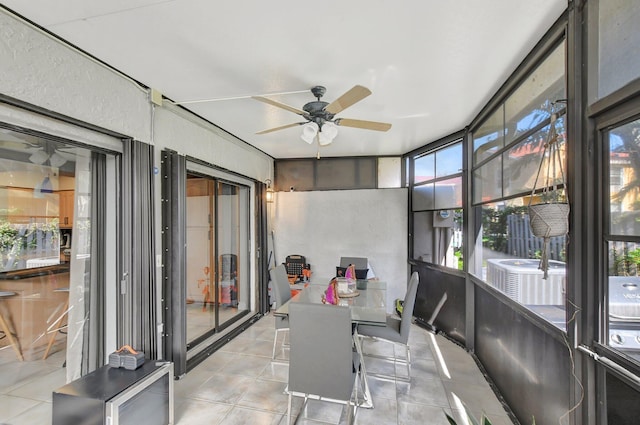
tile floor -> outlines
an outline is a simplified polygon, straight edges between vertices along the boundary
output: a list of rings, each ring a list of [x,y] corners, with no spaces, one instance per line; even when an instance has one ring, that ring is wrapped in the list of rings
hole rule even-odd
[[[287,362],[271,362],[271,356],[274,331],[273,316],[265,316],[242,334],[211,356],[183,378],[175,382],[175,423],[179,425],[286,424],[287,397],[284,392],[286,385],[288,370]],[[471,356],[458,346],[413,324],[410,341],[413,362],[411,382],[406,382],[381,379],[370,376],[369,380],[375,409],[357,409],[355,424],[413,424],[448,425],[444,412],[452,414],[461,425],[461,400],[478,416],[484,412],[490,417],[494,425],[512,425],[511,421],[475,364]],[[61,365],[64,360],[64,353],[59,351],[43,362],[24,362],[17,368],[15,363],[3,362],[3,358],[11,354],[4,349],[0,354],[0,425],[51,425],[51,390],[64,385],[65,372]],[[310,401],[297,424],[345,424],[344,406],[326,402]],[[366,362],[368,372],[393,373],[393,364],[370,358]],[[383,353],[393,349],[389,344],[371,341],[365,341],[365,351]],[[295,398],[293,411],[297,415],[301,411],[302,399]],[[286,359],[288,352],[282,348],[277,356]],[[398,374],[406,371],[403,367],[399,367]]]

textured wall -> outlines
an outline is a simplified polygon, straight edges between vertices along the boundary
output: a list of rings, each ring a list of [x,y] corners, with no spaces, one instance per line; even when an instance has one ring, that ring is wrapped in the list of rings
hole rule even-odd
[[[276,261],[281,264],[289,254],[303,254],[312,267],[312,271],[316,276],[329,277],[334,275],[341,256],[367,257],[377,276],[388,283],[387,300],[388,311],[391,312],[393,299],[404,297],[408,280],[407,249],[407,189],[381,189],[377,190],[357,190],[302,192],[278,192],[272,208]]]
[[[133,81],[67,46],[55,39],[11,16],[0,11],[0,93],[75,119],[89,123],[155,145],[158,149],[169,148],[183,154],[187,154],[261,181],[271,177],[272,161],[270,157],[217,128],[178,108],[168,105],[153,109],[146,89]],[[0,120],[39,129],[46,132],[48,127],[33,125],[28,122],[18,122],[0,112]],[[90,142],[81,137],[76,137],[80,142]]]

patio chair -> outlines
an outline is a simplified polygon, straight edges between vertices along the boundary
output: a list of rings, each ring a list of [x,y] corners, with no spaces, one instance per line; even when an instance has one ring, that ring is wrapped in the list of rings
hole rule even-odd
[[[411,365],[410,350],[408,342],[416,296],[419,283],[419,275],[415,271],[411,276],[408,286],[403,305],[402,318],[398,318],[394,315],[387,315],[387,323],[386,327],[369,325],[358,325],[357,331],[361,338],[368,337],[396,344],[402,345],[405,349],[405,359],[397,356],[391,357],[366,354],[364,356],[378,358],[396,363],[405,364],[407,368],[407,379],[410,380],[411,372]],[[385,376],[383,377],[398,379],[398,376],[390,377]],[[371,373],[369,375],[376,375]]]
[[[351,314],[348,307],[296,302],[289,305],[290,329],[290,350],[288,392],[289,396],[287,414],[288,423],[291,423],[291,415],[292,397],[297,396],[305,399],[301,412],[305,410],[306,403],[309,398],[346,404],[347,412],[347,423],[351,423],[355,415],[357,400],[357,390],[356,381],[359,371],[358,357],[354,351],[351,318]],[[355,387],[355,402],[351,402]]]

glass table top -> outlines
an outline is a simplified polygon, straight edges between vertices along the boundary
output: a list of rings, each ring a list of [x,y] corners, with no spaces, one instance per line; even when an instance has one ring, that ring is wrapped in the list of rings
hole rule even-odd
[[[358,296],[344,297],[340,298],[338,305],[345,306],[349,306],[353,323],[361,324],[378,325],[382,326],[386,325],[386,283],[382,281],[368,280],[357,280],[356,285]],[[290,303],[295,302],[322,304],[322,296],[327,288],[331,278],[325,279],[313,279],[307,286],[298,284],[301,291],[286,303],[276,309],[274,314],[280,316],[284,316],[288,315],[288,308]],[[292,288],[296,286],[292,284]]]

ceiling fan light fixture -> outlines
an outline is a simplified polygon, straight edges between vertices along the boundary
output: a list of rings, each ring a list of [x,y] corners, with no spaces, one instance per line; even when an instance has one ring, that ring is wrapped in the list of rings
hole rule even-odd
[[[49,159],[50,165],[53,167],[58,168],[65,164],[68,160],[65,158],[56,151],[56,152],[53,153]]]
[[[41,165],[42,164],[48,159],[49,159],[49,155],[45,152],[42,150],[37,150],[29,157],[29,161],[35,164]]]
[[[321,131],[318,134],[318,143],[322,146],[330,145],[337,135],[338,131],[337,126],[331,122],[327,122],[323,124]]]
[[[319,128],[318,124],[314,122],[308,122],[302,126],[302,132],[301,137],[307,144],[312,144],[315,139],[316,135],[318,134]]]

